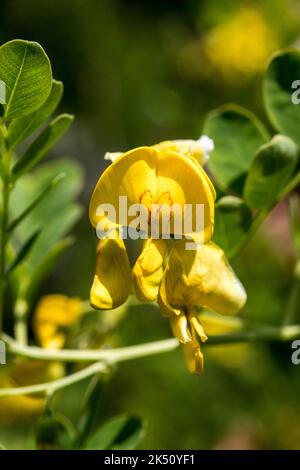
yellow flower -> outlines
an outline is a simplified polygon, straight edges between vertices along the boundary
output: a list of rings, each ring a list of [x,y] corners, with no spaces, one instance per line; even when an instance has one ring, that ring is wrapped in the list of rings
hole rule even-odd
[[[82,313],[82,301],[78,298],[72,298],[58,294],[54,294],[45,296],[40,300],[36,308],[34,319],[34,330],[37,338],[40,344],[43,348],[54,349],[59,349],[63,347],[66,340],[65,329],[75,323],[80,317]]]
[[[204,227],[203,231],[204,241],[208,240],[212,237],[214,214],[214,193],[209,179],[203,169],[192,160],[179,153],[167,150],[163,150],[153,147],[142,147],[130,151],[117,158],[103,173],[97,183],[91,199],[89,212],[91,224],[96,228],[99,223],[105,225],[104,221],[111,227],[120,227],[124,225],[122,218],[122,207],[120,207],[120,196],[126,197],[128,207],[138,204],[143,204],[150,213],[153,206],[165,204],[169,206],[176,204],[182,208],[186,204],[190,204],[194,207],[198,204],[204,204]],[[111,214],[104,215],[97,210],[102,205],[109,205],[115,209],[116,220],[111,220]],[[128,215],[128,222],[135,220],[135,215]],[[185,235],[194,235],[193,229]]]
[[[201,306],[225,315],[230,315],[235,313],[243,307],[246,301],[246,292],[237,278],[225,257],[224,253],[221,249],[211,242],[205,245],[198,245],[196,250],[186,250],[184,240],[175,243],[173,248],[160,286],[159,301],[162,313],[169,317],[173,333],[184,346],[188,369],[195,373],[199,373],[203,367],[203,358],[197,338],[198,335],[202,342],[206,342],[206,335],[198,317],[196,307]]]
[[[148,240],[144,243],[143,251],[136,262],[132,272],[133,282],[138,298],[142,300],[155,300],[162,277],[165,257],[167,251],[164,240],[165,229],[160,222],[163,208],[171,208],[175,206],[183,212],[188,203],[192,209],[191,216],[192,225],[189,230],[185,230],[183,216],[179,227],[174,221],[175,214],[170,210],[169,234],[186,236],[209,241],[213,233],[215,189],[198,161],[211,149],[212,143],[207,139],[206,143],[202,140],[202,154],[198,143],[194,141],[178,141],[161,143],[155,146],[138,148],[112,158],[113,162],[102,174],[96,186],[91,199],[89,212],[92,225],[97,229],[101,225],[102,229],[109,230],[109,238],[98,243],[96,273],[91,292],[91,303],[96,308],[113,308],[125,301],[129,293],[132,280],[125,246],[120,234],[121,228],[135,222],[136,216],[129,213],[125,223],[121,197],[125,197],[127,207],[143,206],[150,217],[155,213],[159,215],[158,231],[160,240],[151,240],[151,235],[147,234]],[[198,204],[204,207],[204,222],[202,230],[198,231],[196,212]],[[109,211],[98,211],[101,206],[114,208],[113,214]]]
[[[236,80],[238,76],[251,76],[264,70],[266,61],[272,51],[274,51],[277,45],[274,39],[273,33],[260,11],[250,7],[246,7],[238,11],[232,19],[225,23],[218,26],[209,33],[205,41],[204,46],[207,55],[211,60],[213,65],[221,72],[223,77],[228,81]]]
[[[246,80],[263,71],[265,67],[268,56],[278,48],[278,42],[273,28],[268,22],[260,10],[250,6],[246,6],[241,8],[228,18],[228,20],[215,26],[204,36],[192,42],[186,46],[179,52],[178,63],[181,72],[190,78],[195,79],[200,78],[206,78],[216,81],[218,85],[221,79],[229,84],[235,86],[241,82]]]
[[[0,388],[6,388],[24,386],[54,380],[59,378],[65,373],[62,365],[58,363],[47,363],[39,361],[31,361],[31,362],[2,366],[0,369]],[[14,425],[17,423],[28,424],[39,416],[43,414],[46,404],[47,399],[43,396],[37,395],[20,395],[11,397],[3,397],[0,401],[0,426]]]

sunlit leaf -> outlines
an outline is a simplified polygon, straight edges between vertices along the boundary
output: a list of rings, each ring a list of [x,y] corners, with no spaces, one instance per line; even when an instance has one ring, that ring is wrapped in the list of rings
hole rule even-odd
[[[29,136],[49,119],[57,107],[61,99],[63,92],[63,83],[53,80],[52,86],[50,94],[47,99],[38,110],[31,114],[27,116],[17,119],[13,120],[9,126],[8,131],[9,145],[13,148]]]
[[[258,148],[268,140],[268,136],[267,132],[262,125],[253,114],[244,109],[234,105],[227,105],[210,113],[205,122],[203,133],[213,139],[215,147],[208,164],[209,168],[220,185],[220,186],[241,194],[244,182],[245,176],[252,162],[254,155]]]
[[[38,43],[21,40],[14,40],[4,44],[0,48],[0,79],[6,84],[6,104],[4,104],[4,118],[8,119],[19,118],[30,114],[38,109],[47,98],[50,92],[52,84],[52,75],[50,62],[42,47]]]

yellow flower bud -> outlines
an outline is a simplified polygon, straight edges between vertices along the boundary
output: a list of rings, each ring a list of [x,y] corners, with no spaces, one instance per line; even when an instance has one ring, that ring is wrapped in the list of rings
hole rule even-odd
[[[92,306],[97,309],[112,309],[118,307],[126,301],[131,289],[131,274],[130,265],[125,245],[122,239],[119,238],[117,233],[113,230],[108,238],[99,241],[97,245],[96,260],[96,270],[93,283],[90,294],[90,301]]]
[[[155,301],[157,298],[160,284],[162,279],[164,266],[164,260],[167,248],[167,245],[165,241],[161,239],[155,240],[149,239],[144,242],[143,249],[132,270],[133,282],[137,298],[142,301]]]

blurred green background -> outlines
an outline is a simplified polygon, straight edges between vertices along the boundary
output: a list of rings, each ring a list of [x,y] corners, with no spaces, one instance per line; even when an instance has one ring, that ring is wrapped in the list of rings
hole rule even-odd
[[[235,102],[252,110],[265,119],[261,105],[260,78],[270,54],[282,46],[299,44],[300,6],[298,1],[278,0],[253,1],[225,0],[164,0],[158,1],[114,0],[0,0],[0,27],[1,43],[14,38],[35,40],[41,43],[51,59],[55,78],[64,81],[65,91],[61,109],[76,114],[75,125],[50,157],[73,156],[80,162],[86,177],[81,199],[86,210],[92,189],[105,165],[103,158],[105,151],[119,151],[172,138],[198,138],[204,117],[209,110],[226,102]],[[142,416],[147,423],[147,434],[139,447],[148,449],[231,448],[254,449],[269,448],[300,449],[300,369],[291,364],[291,348],[289,344],[284,346],[250,346],[234,361],[219,347],[219,354],[210,354],[207,348],[205,373],[200,378],[188,375],[179,351],[161,356],[122,364],[104,389],[97,416],[100,421],[118,413],[129,412]],[[292,271],[293,252],[290,242],[286,207],[283,203],[273,213],[259,234],[234,265],[248,292],[248,303],[242,315],[263,322],[280,323]],[[88,298],[94,267],[95,237],[85,210],[83,217],[75,228],[76,243],[62,258],[41,293],[56,292]],[[113,345],[133,344],[168,337],[170,333],[167,322],[152,309],[132,308],[113,339]],[[76,408],[76,392],[70,406]]]

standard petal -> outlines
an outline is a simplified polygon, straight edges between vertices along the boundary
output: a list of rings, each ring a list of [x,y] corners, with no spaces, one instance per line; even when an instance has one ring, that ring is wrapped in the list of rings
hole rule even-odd
[[[158,180],[158,193],[160,196],[164,194],[169,194],[173,205],[177,205],[185,210],[190,227],[184,226],[184,217],[182,217],[182,223],[178,231],[171,218],[171,227],[174,227],[173,233],[192,235],[197,232],[202,234],[203,243],[211,239],[213,233],[214,221],[214,198],[209,184],[207,181],[207,176],[202,168],[191,160],[181,155],[172,152],[160,151],[159,165],[157,170]]]
[[[113,206],[116,214],[116,224],[125,225],[120,219],[119,215],[123,210],[120,206],[120,201],[119,196],[127,196],[127,207],[134,204],[140,204],[144,194],[148,192],[155,196],[157,191],[157,183],[156,170],[158,157],[158,153],[156,149],[149,147],[141,147],[125,153],[112,163],[103,173],[99,179],[93,193],[90,203],[89,211],[90,221],[95,228],[100,220],[99,213],[97,216],[97,208],[103,204],[109,204]]]
[[[121,156],[105,170],[98,182],[92,196],[89,210],[91,223],[95,227],[104,218],[103,213],[98,209],[101,207],[109,221],[117,225],[127,225],[135,216],[128,216],[128,208],[134,204],[145,204],[148,211],[155,205],[159,207],[163,204],[167,206],[176,205],[181,217],[178,224],[174,224],[174,214],[171,210],[170,233],[174,233],[191,235],[196,232],[201,232],[204,243],[212,237],[214,220],[214,194],[210,180],[201,167],[191,159],[177,153],[158,149],[154,147],[142,147],[126,153]],[[185,214],[188,210],[192,211],[187,215],[188,227],[183,223]],[[123,207],[125,196],[127,207]]]

